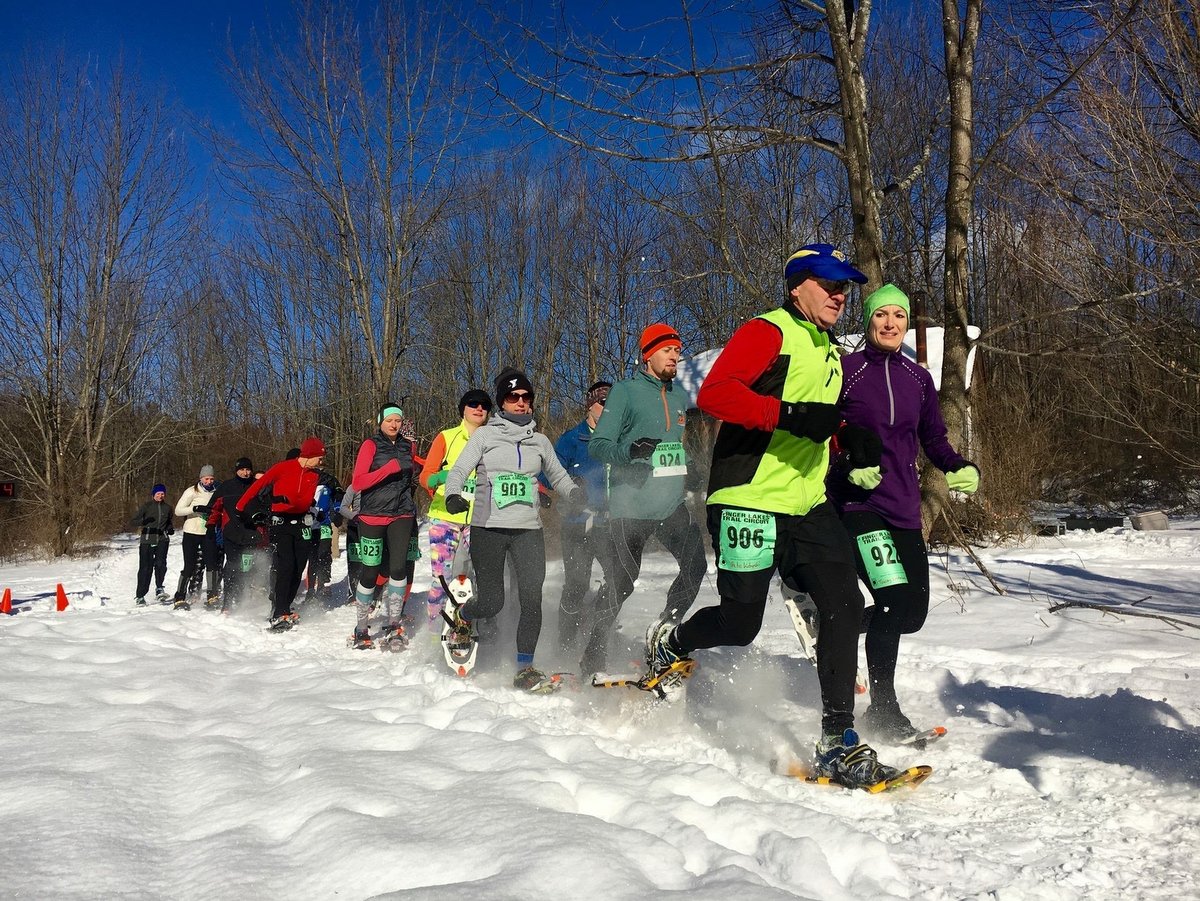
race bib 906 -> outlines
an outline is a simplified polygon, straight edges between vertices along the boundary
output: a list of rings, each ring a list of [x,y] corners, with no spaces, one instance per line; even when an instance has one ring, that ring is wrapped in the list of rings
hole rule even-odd
[[[776,521],[773,514],[764,512],[727,509],[722,511],[720,526],[720,555],[719,568],[732,572],[754,572],[773,567],[776,542]]]

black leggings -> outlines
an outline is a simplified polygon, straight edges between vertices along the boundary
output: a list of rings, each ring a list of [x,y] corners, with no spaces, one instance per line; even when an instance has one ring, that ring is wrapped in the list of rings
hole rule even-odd
[[[270,534],[274,572],[274,591],[271,617],[275,618],[291,612],[291,606],[298,589],[311,549],[312,543],[308,528],[297,523],[286,523],[272,524]]]
[[[214,574],[210,581],[210,588],[215,584],[215,574],[219,571],[217,567],[217,549],[213,531],[209,530],[204,536],[185,532],[182,536],[183,563],[176,594],[176,599],[183,599],[188,593],[189,583],[196,579],[195,585],[199,585],[198,576],[199,566],[203,563],[204,571]]]
[[[544,538],[541,529],[510,529],[473,526],[471,530],[470,555],[475,572],[476,597],[463,606],[462,615],[467,620],[485,619],[497,615],[503,608],[505,601],[504,571],[506,559],[512,563],[516,579],[520,611],[516,641],[518,654],[532,656],[536,650],[542,622],[542,591],[546,571]]]
[[[613,604],[609,626],[615,620],[623,603],[633,592],[634,582],[639,576],[645,544],[654,536],[679,564],[679,572],[669,588],[661,616],[666,619],[680,620],[694,602],[707,569],[701,528],[693,522],[685,504],[681,503],[669,516],[662,520],[614,519],[610,524],[614,555],[613,578],[614,583]]]
[[[831,506],[825,502],[803,516],[775,515],[777,535],[773,564],[758,571],[736,572],[721,568],[720,552],[722,505],[708,506],[708,525],[718,559],[717,586],[721,604],[701,609],[675,630],[675,643],[681,652],[726,645],[750,645],[760,629],[771,584],[776,570],[791,584],[810,595],[818,609],[820,644],[817,667],[822,699],[822,732],[829,735],[853,726],[854,688],[857,665],[857,639],[862,618],[863,604],[851,558],[851,545]]]
[[[390,579],[398,583],[406,581],[409,544],[414,522],[414,517],[399,517],[385,526],[358,523],[358,549],[360,560],[358,583],[361,587],[374,591],[378,575],[386,559]],[[366,555],[373,545],[379,548],[381,559],[368,562]]]
[[[868,560],[875,561],[870,552],[856,547],[855,561],[859,576],[868,587],[875,603],[865,624],[866,640],[865,645],[873,704],[893,705],[897,703],[894,684],[900,636],[917,632],[923,625],[928,612],[929,598],[929,580],[927,551],[920,529],[897,529],[873,511],[852,511],[843,514],[842,521],[856,545],[860,536],[885,531],[889,533],[897,561],[903,567],[904,583],[875,588],[872,584]],[[880,548],[881,542],[874,542],[873,547]],[[891,553],[884,547],[884,557]]]

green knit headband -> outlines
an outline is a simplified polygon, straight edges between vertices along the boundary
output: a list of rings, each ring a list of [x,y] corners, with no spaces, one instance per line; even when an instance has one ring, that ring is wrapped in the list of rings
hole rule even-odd
[[[864,302],[864,329],[868,329],[873,314],[881,307],[891,305],[898,306],[905,312],[906,316],[910,316],[910,300],[899,288],[892,284],[886,284],[868,296]]]

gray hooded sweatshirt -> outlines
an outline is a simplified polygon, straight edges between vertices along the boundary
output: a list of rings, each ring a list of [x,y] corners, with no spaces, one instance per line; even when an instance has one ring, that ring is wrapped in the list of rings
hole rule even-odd
[[[541,529],[537,475],[544,472],[552,488],[565,498],[575,485],[558,460],[551,443],[546,436],[536,431],[536,424],[532,419],[525,426],[506,418],[508,414],[501,412],[485,425],[479,427],[468,441],[449,472],[445,486],[445,496],[460,494],[473,469],[476,479],[471,525],[488,528]]]

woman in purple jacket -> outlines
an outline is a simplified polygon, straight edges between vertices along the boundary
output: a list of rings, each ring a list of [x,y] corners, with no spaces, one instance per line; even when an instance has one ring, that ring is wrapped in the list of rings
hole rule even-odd
[[[900,351],[908,326],[910,302],[903,292],[889,283],[870,295],[863,304],[867,347],[843,358],[844,379],[839,404],[846,423],[860,428],[843,430],[843,452],[831,470],[828,489],[858,550],[856,560],[860,577],[869,588],[875,603],[866,631],[866,652],[872,702],[861,721],[877,737],[901,741],[919,732],[900,709],[895,691],[894,678],[901,634],[913,634],[922,627],[928,610],[929,586],[927,553],[921,529],[917,459],[918,445],[935,466],[946,473],[951,489],[972,494],[979,486],[979,470],[951,447],[932,376]]]

